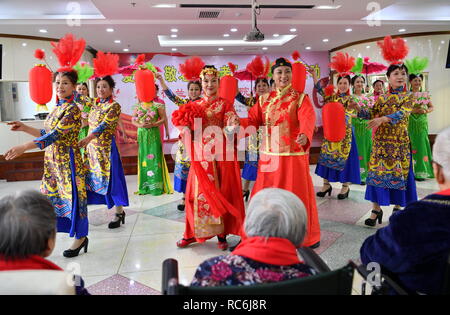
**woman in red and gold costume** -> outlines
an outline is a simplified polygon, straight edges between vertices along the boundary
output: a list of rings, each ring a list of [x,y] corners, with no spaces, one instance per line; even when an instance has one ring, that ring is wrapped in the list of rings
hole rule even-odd
[[[257,179],[252,192],[252,196],[264,188],[281,188],[292,192],[302,200],[307,210],[308,221],[307,226],[307,235],[302,245],[314,248],[320,246],[320,228],[314,190],[309,168],[309,152],[315,125],[315,113],[308,96],[295,90],[292,86],[292,64],[284,58],[279,58],[271,68],[276,89],[264,97],[260,97],[258,103],[253,106],[249,112],[248,125],[258,128],[264,126],[263,130]]]
[[[218,247],[223,250],[229,248],[225,237],[229,234],[239,235],[245,214],[245,210],[241,192],[240,170],[237,160],[235,135],[229,128],[234,129],[239,125],[239,119],[232,104],[218,96],[219,86],[219,74],[215,67],[206,65],[200,75],[204,97],[181,108],[192,104],[203,112],[202,126],[194,131],[194,138],[189,140],[188,133],[184,133],[184,139],[187,150],[191,152],[191,168],[189,174],[186,191],[186,226],[183,239],[177,242],[177,247],[185,247],[194,242],[204,242],[214,236],[218,236]],[[181,126],[177,122],[173,119],[174,125]]]

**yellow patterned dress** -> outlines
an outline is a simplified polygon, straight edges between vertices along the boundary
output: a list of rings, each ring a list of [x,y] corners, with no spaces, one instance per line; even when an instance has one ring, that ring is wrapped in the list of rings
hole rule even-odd
[[[360,111],[358,117],[365,119],[372,119],[379,117],[387,116],[392,120],[388,123],[384,123],[377,128],[373,141],[373,146],[370,158],[367,179],[367,186],[365,198],[370,201],[387,206],[391,204],[403,206],[412,201],[417,201],[417,196],[416,189],[412,167],[411,158],[410,142],[408,132],[409,115],[414,107],[409,94],[400,89],[380,96],[372,109],[365,109]]]
[[[357,184],[361,184],[359,161],[359,157],[355,138],[352,126],[352,116],[354,111],[348,109],[347,106],[351,96],[344,94],[342,95],[333,95],[325,98],[325,102],[337,102],[343,104],[345,109],[346,131],[344,139],[338,142],[332,142],[325,139],[323,141],[315,173],[330,182],[338,182],[345,183],[349,182]]]
[[[78,137],[81,126],[81,113],[73,97],[60,100],[48,116],[41,131],[41,136],[33,141],[41,149],[45,148],[44,165],[44,173],[41,186],[41,192],[48,197],[54,206],[57,217],[57,228],[58,232],[62,232],[69,233],[71,237],[82,238],[88,234],[88,221],[86,189],[85,185],[84,176],[83,160],[78,145]]]
[[[96,100],[93,105],[88,118],[90,132],[96,136],[86,147],[86,165],[87,169],[86,182],[88,193],[88,204],[106,204],[109,209],[115,206],[127,206],[129,205],[127,188],[121,160],[116,144],[114,135],[121,112],[121,106],[111,98],[103,100]]]

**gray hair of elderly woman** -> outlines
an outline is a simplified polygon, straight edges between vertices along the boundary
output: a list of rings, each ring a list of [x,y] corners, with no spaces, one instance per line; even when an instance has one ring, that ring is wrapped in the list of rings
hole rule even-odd
[[[292,242],[295,246],[299,246],[303,242],[306,232],[307,216],[303,202],[294,194],[286,190],[274,188],[270,188],[259,191],[250,201],[246,216],[245,225],[245,231],[248,236],[276,237],[287,239]]]
[[[0,254],[3,258],[12,260],[26,258],[32,255],[41,255],[47,248],[48,244],[48,240],[55,236],[56,232],[56,216],[52,205],[47,197],[36,191],[22,191],[4,197],[0,199]]]
[[[444,130],[437,135],[433,148],[433,161],[440,165],[442,167],[444,176],[446,181],[450,181],[450,127]]]

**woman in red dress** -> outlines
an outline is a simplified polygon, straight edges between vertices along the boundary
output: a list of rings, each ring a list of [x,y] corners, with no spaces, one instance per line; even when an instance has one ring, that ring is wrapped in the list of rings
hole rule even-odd
[[[315,125],[315,113],[307,94],[297,92],[291,85],[292,81],[292,64],[284,58],[278,58],[272,68],[272,73],[276,88],[268,96],[259,98],[259,102],[253,106],[249,112],[248,125],[258,128],[263,125],[263,129],[257,178],[252,192],[252,196],[264,188],[281,188],[292,192],[302,200],[306,207],[308,220],[307,227],[307,234],[302,245],[317,248],[320,244],[320,231],[315,194],[309,167],[309,152]]]
[[[229,234],[239,235],[245,214],[245,210],[241,192],[240,171],[237,158],[234,133],[226,137],[223,132],[224,127],[238,126],[239,120],[232,104],[218,96],[219,74],[214,66],[206,66],[200,75],[204,97],[194,103],[204,111],[206,118],[202,119],[202,127],[195,131],[193,141],[184,136],[186,148],[191,151],[191,168],[189,174],[186,191],[186,226],[183,239],[177,242],[177,247],[185,247],[194,242],[203,242],[215,236],[219,237],[218,247],[223,250],[229,248],[225,237]],[[196,134],[201,130],[201,135]]]

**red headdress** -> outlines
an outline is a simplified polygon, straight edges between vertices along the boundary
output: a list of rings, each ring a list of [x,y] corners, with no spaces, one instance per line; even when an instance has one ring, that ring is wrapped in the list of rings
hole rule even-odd
[[[179,70],[186,80],[191,81],[198,81],[200,78],[200,74],[202,71],[205,64],[201,58],[199,57],[194,57],[187,59],[184,63],[179,65]]]
[[[57,57],[61,67],[57,70],[58,72],[67,71],[71,71],[81,57],[84,51],[86,43],[84,39],[80,38],[81,39],[76,40],[73,34],[67,33],[64,37],[60,39],[58,43],[52,42],[50,44],[54,47],[53,52]],[[36,54],[39,56],[42,54],[38,53]]]
[[[97,57],[93,59],[94,68],[95,70],[95,77],[100,78],[101,78],[112,75],[118,73],[119,56],[117,54],[113,54],[109,53],[106,54],[101,51],[98,51]]]
[[[381,48],[383,57],[387,62],[392,65],[397,64],[402,64],[404,58],[408,55],[409,49],[405,41],[401,38],[392,39],[391,36],[386,36],[383,41],[377,42],[377,45]]]
[[[337,71],[341,77],[346,76],[351,74],[351,71],[355,64],[355,58],[348,55],[348,53],[343,54],[342,52],[338,52],[335,56],[332,57],[332,62],[329,64],[330,68]]]

